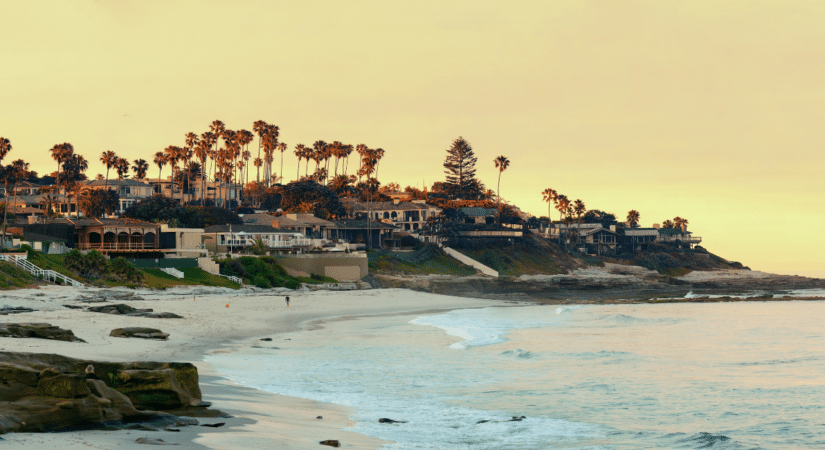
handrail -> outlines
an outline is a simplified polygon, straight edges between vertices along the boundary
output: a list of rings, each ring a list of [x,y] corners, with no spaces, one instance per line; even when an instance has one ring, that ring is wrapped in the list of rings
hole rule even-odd
[[[84,286],[84,284],[67,276],[55,271],[42,269],[32,263],[25,258],[19,257],[16,255],[0,254],[0,259],[11,263],[25,270],[35,276],[40,277],[45,280],[50,281],[56,284],[60,281],[64,284],[75,286]]]

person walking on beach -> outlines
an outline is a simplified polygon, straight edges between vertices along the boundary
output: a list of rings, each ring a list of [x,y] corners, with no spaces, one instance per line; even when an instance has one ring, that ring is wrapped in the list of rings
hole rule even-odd
[[[289,296],[286,296],[285,298],[286,306],[289,307],[289,304],[290,300]]]

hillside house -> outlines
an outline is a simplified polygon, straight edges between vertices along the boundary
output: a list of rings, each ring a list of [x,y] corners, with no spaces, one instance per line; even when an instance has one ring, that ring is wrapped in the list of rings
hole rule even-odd
[[[205,228],[203,234],[203,247],[215,253],[239,253],[256,243],[259,238],[266,248],[266,253],[270,255],[278,253],[295,253],[307,251],[312,242],[303,235],[292,230],[280,229],[265,225],[215,225]]]

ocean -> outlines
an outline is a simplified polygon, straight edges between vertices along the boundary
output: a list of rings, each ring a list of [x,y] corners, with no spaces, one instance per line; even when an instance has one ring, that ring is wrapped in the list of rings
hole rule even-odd
[[[322,327],[275,337],[273,341],[235,353],[209,355],[206,360],[227,378],[256,389],[353,407],[354,431],[395,442],[386,449],[629,449],[652,448],[697,449],[774,449],[825,448],[825,303],[808,301],[621,305],[491,307],[420,316],[369,317],[327,322]],[[381,417],[405,423],[378,423]]]

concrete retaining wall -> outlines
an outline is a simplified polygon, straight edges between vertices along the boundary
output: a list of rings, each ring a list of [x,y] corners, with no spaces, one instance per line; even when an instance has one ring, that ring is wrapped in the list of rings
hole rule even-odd
[[[368,274],[368,263],[366,254],[350,254],[311,254],[287,255],[277,258],[277,262],[284,267],[289,275],[309,277],[312,273],[333,278],[339,281],[357,281]]]

